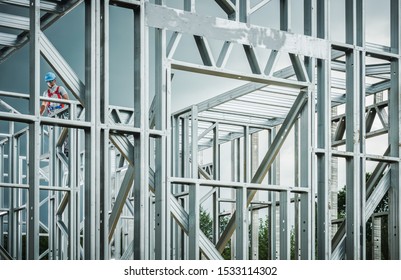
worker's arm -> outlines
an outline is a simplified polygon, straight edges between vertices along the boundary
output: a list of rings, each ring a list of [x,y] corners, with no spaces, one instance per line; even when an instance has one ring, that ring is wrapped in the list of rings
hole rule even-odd
[[[61,95],[63,99],[69,100],[69,96],[66,90],[63,86],[60,86],[59,89]]]
[[[43,115],[44,110],[45,112],[46,106],[46,102],[42,102],[42,104],[40,108],[40,115]]]

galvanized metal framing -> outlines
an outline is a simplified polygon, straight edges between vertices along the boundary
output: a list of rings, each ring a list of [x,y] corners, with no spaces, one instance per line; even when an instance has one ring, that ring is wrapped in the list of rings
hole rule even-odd
[[[28,9],[27,17],[7,12],[0,12],[0,63],[15,55],[25,44],[29,44],[29,93],[0,91],[0,259],[261,259],[259,248],[264,247],[269,259],[363,259],[384,257],[375,247],[388,247],[389,259],[400,259],[401,244],[400,181],[400,54],[400,0],[390,0],[390,47],[366,41],[366,0],[345,0],[345,41],[337,42],[331,40],[330,0],[303,0],[303,34],[293,33],[292,0],[216,0],[213,9],[220,9],[225,18],[202,15],[197,12],[202,0],[153,1],[143,0],[76,1],[0,0],[0,6]],[[133,22],[133,92],[126,97],[134,100],[133,109],[109,105],[110,54],[109,29],[111,5],[131,11]],[[85,57],[85,76],[82,80],[45,34],[45,29],[76,7],[85,8],[85,48],[81,50]],[[183,71],[245,81],[243,85],[172,113],[174,76]],[[41,116],[38,108],[41,100],[52,101],[40,94],[40,59],[41,55],[75,98],[64,101],[70,118]],[[331,209],[335,195],[332,185],[345,175],[346,189],[345,217],[334,219]],[[276,2],[279,29],[253,24],[255,16],[274,8]],[[368,141],[379,141],[381,135],[387,135],[388,147],[385,153],[368,150]],[[258,218],[267,219],[267,242],[260,242]],[[288,157],[293,158],[294,174],[284,174],[280,168]],[[206,212],[211,221],[210,233],[201,231],[201,218]],[[180,56],[186,41],[182,38],[191,39],[196,48],[186,50],[185,56]],[[375,209],[387,195],[389,207],[378,213]],[[16,110],[15,101],[28,102],[28,111]],[[67,138],[70,149],[68,157],[63,153],[62,146]],[[283,149],[292,138],[296,147],[289,152]],[[368,180],[365,175],[371,162],[376,164]],[[388,222],[388,235],[378,228]],[[243,51],[243,56],[233,57],[233,51]],[[335,171],[340,166],[346,174]],[[293,183],[279,184],[293,178]],[[245,67],[231,67],[236,63]]]

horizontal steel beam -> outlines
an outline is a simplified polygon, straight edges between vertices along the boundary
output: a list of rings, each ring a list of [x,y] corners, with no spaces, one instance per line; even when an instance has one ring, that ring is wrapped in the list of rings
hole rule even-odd
[[[0,26],[10,28],[22,30],[29,30],[29,18],[25,17],[18,16],[10,14],[2,13],[0,13]]]
[[[0,96],[11,97],[16,98],[27,99],[27,101],[30,97],[29,94],[20,93],[4,91],[0,90]]]
[[[273,85],[282,86],[290,88],[304,88],[309,86],[310,84],[306,82],[302,82],[293,80],[287,80],[282,78],[276,77],[267,76],[263,74],[258,74],[246,73],[233,70],[224,69],[224,70],[216,67],[212,67],[195,64],[173,60],[171,63],[172,70],[173,69],[203,74],[211,75],[215,76],[234,79],[248,81],[258,83],[263,83],[267,86],[268,85]]]
[[[146,23],[149,27],[164,28],[173,31],[207,37],[205,38],[232,42],[257,48],[270,49],[322,59],[330,59],[330,45],[329,41],[297,34],[290,33],[265,27],[247,24],[219,18],[202,16],[184,11],[151,4],[147,2],[145,6],[145,13],[147,14]]]
[[[14,47],[18,45],[18,39],[17,35],[6,33],[0,32],[0,45],[6,46],[9,47]]]
[[[36,121],[37,119],[35,116],[23,114],[19,114],[4,112],[0,112],[0,120],[11,121],[21,122],[26,123],[31,123]]]
[[[44,1],[40,1],[40,9],[43,11],[53,13],[61,13],[64,11],[63,7],[56,2]],[[15,5],[15,6],[28,7],[30,6],[30,1],[28,0],[1,0],[0,3]]]
[[[201,186],[213,187],[232,188],[245,188],[253,190],[278,191],[288,192],[295,193],[308,193],[310,189],[306,188],[300,188],[291,186],[279,185],[266,184],[258,183],[246,183],[229,181],[225,181],[209,179],[198,179],[175,177],[171,177],[170,182],[174,184],[181,184],[185,185],[192,184],[190,185],[197,184]],[[202,169],[197,170],[203,175],[208,175]]]
[[[137,0],[110,0],[110,5],[112,5],[125,8],[136,8],[141,5],[141,1]]]
[[[92,127],[92,126],[91,122],[88,122],[76,120],[63,119],[47,117],[41,117],[40,120],[40,124],[43,125],[56,125],[64,127],[74,128],[81,129],[87,129]]]
[[[199,116],[198,120],[202,122],[218,122],[222,124],[232,125],[237,126],[243,126],[241,127],[250,126],[259,130],[270,129],[280,124],[281,124],[284,119],[280,118],[276,118],[273,120],[264,121],[258,118],[249,118],[241,117],[236,115],[224,114],[220,114],[215,116],[211,115],[206,116],[206,115]]]
[[[10,183],[6,183],[0,182],[0,188],[16,188],[25,189],[29,189],[29,185],[28,184],[24,184]]]

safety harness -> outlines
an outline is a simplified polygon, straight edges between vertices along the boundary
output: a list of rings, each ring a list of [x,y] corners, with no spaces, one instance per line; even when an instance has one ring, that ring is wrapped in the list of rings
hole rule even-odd
[[[53,92],[49,91],[51,90],[49,88],[47,92],[49,98],[53,98],[51,97],[56,94],[58,99],[62,99],[62,97],[59,91],[59,87],[61,86],[57,86],[56,90]],[[64,108],[64,104],[59,104],[55,106],[50,106],[51,103],[49,102],[47,102],[47,108],[49,112],[56,110],[54,109],[59,109]]]

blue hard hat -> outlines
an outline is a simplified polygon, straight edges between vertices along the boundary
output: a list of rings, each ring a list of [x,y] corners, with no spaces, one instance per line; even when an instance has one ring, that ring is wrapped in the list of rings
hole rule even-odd
[[[56,79],[56,75],[52,72],[48,72],[47,74],[46,72],[45,78],[45,82],[47,82],[52,81]]]

